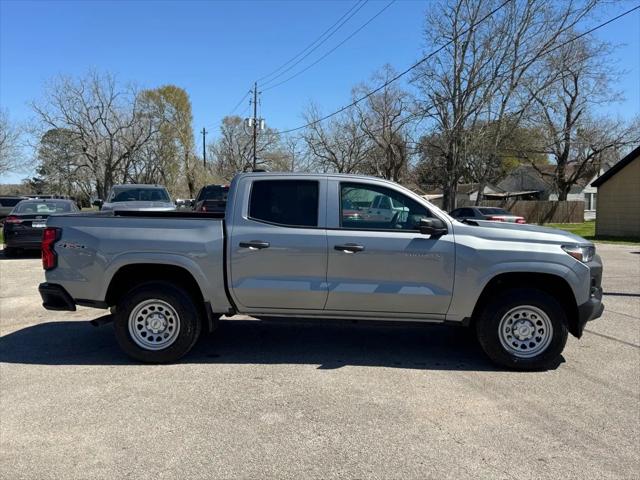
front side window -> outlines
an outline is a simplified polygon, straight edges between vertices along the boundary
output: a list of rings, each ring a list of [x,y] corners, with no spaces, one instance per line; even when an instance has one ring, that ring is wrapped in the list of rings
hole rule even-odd
[[[414,200],[396,191],[383,187],[371,185],[352,183],[342,183],[340,189],[341,203],[340,222],[341,228],[372,230],[418,230],[421,218],[428,218],[433,217],[428,209]]]
[[[251,192],[249,208],[249,217],[256,220],[279,225],[297,227],[316,227],[318,223],[319,183],[315,181],[303,180],[258,180],[253,183]]]

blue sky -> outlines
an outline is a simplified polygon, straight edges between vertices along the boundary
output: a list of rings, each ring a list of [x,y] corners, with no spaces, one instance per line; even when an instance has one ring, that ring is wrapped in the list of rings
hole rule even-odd
[[[175,83],[186,89],[191,98],[196,132],[204,126],[215,136],[221,118],[230,112],[256,78],[268,73],[302,49],[346,12],[356,1],[152,1],[22,1],[0,0],[0,106],[8,111],[13,120],[23,122],[32,117],[29,102],[40,97],[44,82],[58,74],[81,75],[92,69],[114,72],[122,82],[133,82],[143,88]],[[261,114],[270,126],[282,130],[300,125],[302,109],[313,100],[327,113],[347,102],[353,85],[368,78],[373,71],[388,62],[401,70],[419,58],[422,51],[422,27],[426,1],[398,0],[369,25],[320,63],[287,84],[263,94]],[[626,96],[624,103],[603,107],[607,113],[628,118],[640,112],[640,11],[635,12],[597,32],[599,38],[622,46],[616,52],[620,67],[627,71],[616,88]],[[389,2],[370,0],[337,34],[315,53],[320,55],[343,39]],[[602,13],[604,19],[637,3],[624,1]],[[24,177],[24,173],[0,179],[0,183],[14,182]],[[237,110],[240,114],[247,106],[246,102]]]

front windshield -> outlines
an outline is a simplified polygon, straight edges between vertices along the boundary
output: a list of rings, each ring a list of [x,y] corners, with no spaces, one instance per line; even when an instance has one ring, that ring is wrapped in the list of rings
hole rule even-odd
[[[167,191],[163,188],[118,188],[120,189],[114,189],[110,202],[148,201],[157,202],[171,202]]]
[[[65,213],[71,211],[71,203],[69,202],[36,201],[23,201],[16,206],[13,213],[20,214],[42,214]]]

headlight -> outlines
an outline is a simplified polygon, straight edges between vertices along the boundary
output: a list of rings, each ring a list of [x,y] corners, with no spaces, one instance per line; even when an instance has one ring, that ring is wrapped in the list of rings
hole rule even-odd
[[[595,254],[595,246],[591,245],[563,245],[561,248],[568,254],[580,261],[584,263],[587,263],[591,261]]]

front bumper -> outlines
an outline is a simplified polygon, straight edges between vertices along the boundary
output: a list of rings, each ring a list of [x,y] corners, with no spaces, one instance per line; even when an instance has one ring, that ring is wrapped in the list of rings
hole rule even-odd
[[[40,284],[38,289],[43,301],[43,307],[48,310],[63,311],[76,311],[76,305],[74,301],[67,291],[61,285],[44,282]]]
[[[592,320],[599,318],[602,314],[604,310],[604,305],[602,302],[602,296],[603,292],[602,288],[598,286],[592,287],[590,297],[588,301],[578,306],[578,331],[576,336],[579,338],[582,334],[586,323]]]

